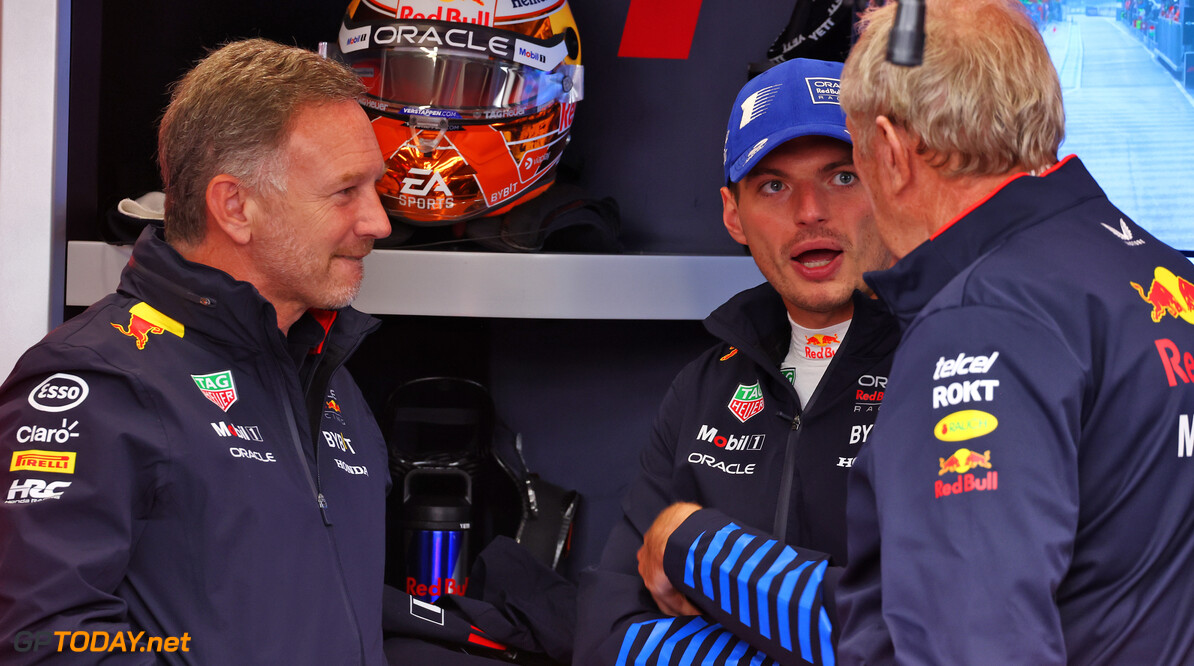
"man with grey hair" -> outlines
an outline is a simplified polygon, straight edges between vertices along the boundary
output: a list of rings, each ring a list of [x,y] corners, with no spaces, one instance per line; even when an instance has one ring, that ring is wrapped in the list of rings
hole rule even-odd
[[[159,158],[166,196],[164,225],[144,230],[115,292],[55,330],[24,355],[0,390],[0,453],[8,467],[0,489],[0,659],[6,663],[72,658],[80,650],[135,663],[383,663],[381,627],[385,498],[389,485],[386,448],[375,421],[343,363],[376,322],[348,307],[360,287],[363,258],[390,227],[373,185],[385,170],[374,132],[356,100],[363,87],[350,71],[309,51],[255,38],[216,49],[176,84],[159,132]]]
[[[871,10],[843,72],[841,99],[854,140],[855,162],[874,200],[878,230],[898,261],[893,268],[866,278],[905,330],[871,442],[856,462],[848,502],[850,562],[836,597],[844,626],[838,654],[841,663],[1030,664],[1089,663],[1173,664],[1194,662],[1194,635],[1184,629],[1194,622],[1194,430],[1194,273],[1187,258],[1160,242],[1111,204],[1076,157],[1055,158],[1065,128],[1059,82],[1039,34],[1015,0],[928,0],[923,65],[904,69],[883,60],[896,5]]]

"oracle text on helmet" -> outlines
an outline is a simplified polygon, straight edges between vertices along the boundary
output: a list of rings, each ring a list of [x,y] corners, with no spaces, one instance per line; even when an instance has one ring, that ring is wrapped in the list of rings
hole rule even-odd
[[[412,25],[388,25],[377,27],[373,34],[373,43],[378,46],[402,45],[406,44],[424,47],[437,46],[447,46],[496,55],[507,59],[511,57],[510,39],[502,36],[491,36],[486,42],[484,36],[465,28],[452,28],[444,31],[442,37],[436,27],[429,27],[421,33],[419,27]]]

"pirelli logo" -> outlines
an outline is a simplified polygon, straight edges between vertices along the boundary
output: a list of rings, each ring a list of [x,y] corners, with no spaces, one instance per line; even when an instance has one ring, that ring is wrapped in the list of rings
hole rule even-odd
[[[53,472],[73,474],[75,470],[76,452],[33,450],[14,451],[9,471],[24,471]]]

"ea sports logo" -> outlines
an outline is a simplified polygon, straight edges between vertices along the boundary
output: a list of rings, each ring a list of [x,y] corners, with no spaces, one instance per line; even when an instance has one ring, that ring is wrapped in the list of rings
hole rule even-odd
[[[433,189],[446,196],[453,196],[441,174],[430,170],[411,167],[402,181],[401,193],[419,196],[427,196]]]

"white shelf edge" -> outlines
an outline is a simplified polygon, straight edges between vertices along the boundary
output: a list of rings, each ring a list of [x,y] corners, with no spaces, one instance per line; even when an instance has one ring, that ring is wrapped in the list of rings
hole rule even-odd
[[[514,254],[481,252],[445,252],[406,250],[375,250],[366,260],[366,278],[354,307],[371,314],[544,319],[701,320],[732,295],[765,280],[749,256],[669,255]],[[87,306],[114,290],[132,248],[93,241],[68,242],[66,305]]]

